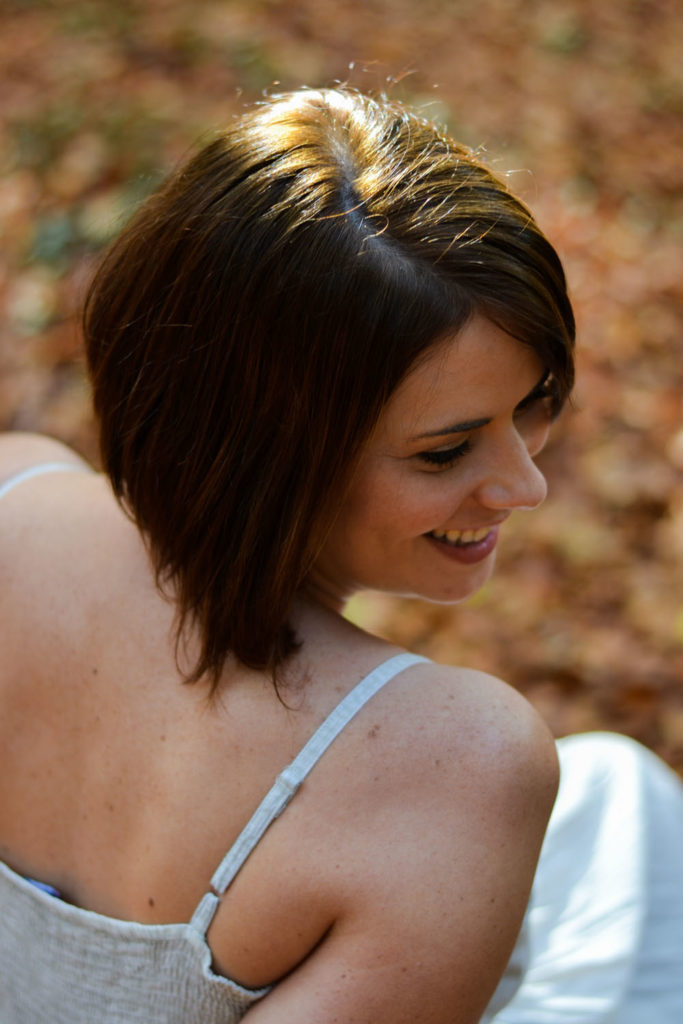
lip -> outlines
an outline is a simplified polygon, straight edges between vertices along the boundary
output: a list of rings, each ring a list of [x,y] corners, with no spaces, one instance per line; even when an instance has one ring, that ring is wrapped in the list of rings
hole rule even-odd
[[[481,541],[460,546],[451,545],[430,535],[425,535],[425,539],[429,541],[442,555],[462,564],[471,565],[482,561],[490,555],[495,548],[497,543],[499,530],[498,526],[494,526]]]

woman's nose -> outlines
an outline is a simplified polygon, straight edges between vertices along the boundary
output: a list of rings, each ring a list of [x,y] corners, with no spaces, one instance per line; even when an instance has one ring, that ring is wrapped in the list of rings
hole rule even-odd
[[[522,437],[516,434],[513,443],[506,447],[495,464],[491,467],[477,489],[477,498],[483,506],[498,510],[532,510],[541,504],[547,496],[547,481],[535,463]]]

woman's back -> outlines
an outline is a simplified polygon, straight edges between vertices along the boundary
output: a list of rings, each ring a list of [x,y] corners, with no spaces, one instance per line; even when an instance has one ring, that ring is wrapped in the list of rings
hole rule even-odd
[[[157,592],[138,533],[116,506],[102,477],[71,473],[28,481],[6,496],[0,508],[6,586],[3,590],[2,746],[5,762],[2,773],[3,846],[21,852],[21,865],[29,875],[49,881],[77,905],[115,916],[149,922],[188,920],[218,863],[275,778],[343,694],[344,680],[336,677],[333,692],[323,692],[319,670],[312,692],[292,692],[293,714],[276,699],[269,683],[242,668],[230,672],[230,693],[211,707],[205,689],[183,686],[173,657],[173,608]],[[367,669],[373,668],[372,651],[366,652]],[[378,642],[375,663],[383,657]],[[331,660],[339,667],[339,651]]]
[[[3,579],[0,641],[6,654],[0,679],[1,716],[0,831],[3,858],[18,872],[53,884],[78,906],[115,918],[153,924],[188,921],[218,864],[276,777],[347,691],[393,650],[328,613],[302,604],[296,624],[305,641],[305,656],[294,659],[281,703],[264,675],[228,669],[228,684],[213,704],[202,688],[183,686],[173,659],[173,607],[158,594],[139,533],[116,506],[102,477],[66,472],[23,482],[0,502],[0,539]],[[388,866],[393,862],[395,899],[399,908],[406,850],[393,845],[396,830],[416,844],[437,820],[440,826],[417,861],[421,880],[440,889],[439,849],[454,859],[453,882],[458,878],[458,847],[469,854],[471,805],[487,792],[486,764],[497,745],[496,779],[513,765],[532,788],[542,790],[545,814],[553,771],[531,781],[529,767],[546,757],[526,708],[499,683],[471,674],[416,667],[392,682],[345,731],[230,887],[208,935],[217,969],[251,988],[268,985],[294,969],[330,932],[360,931],[343,939],[351,960],[366,956],[362,923],[369,907],[383,901]],[[500,725],[481,729],[474,745],[469,722],[494,695],[516,719],[511,741],[501,745]],[[429,920],[435,908],[418,900]]]

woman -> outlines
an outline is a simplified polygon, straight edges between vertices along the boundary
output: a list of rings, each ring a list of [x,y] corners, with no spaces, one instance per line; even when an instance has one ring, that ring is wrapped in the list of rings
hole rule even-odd
[[[533,461],[572,385],[573,320],[559,259],[526,210],[474,155],[398,105],[337,89],[279,96],[245,114],[175,174],[141,210],[105,258],[87,301],[85,337],[106,478],[55,442],[29,436],[4,437],[0,446],[1,643],[0,901],[1,1013],[2,1021],[165,1021],[342,1022],[473,1022],[498,1012],[518,985],[526,941],[518,937],[557,783],[556,748],[532,709],[503,682],[474,671],[434,665],[360,631],[340,616],[347,596],[364,586],[451,603],[471,595],[489,576],[505,518],[542,502],[546,483]]]

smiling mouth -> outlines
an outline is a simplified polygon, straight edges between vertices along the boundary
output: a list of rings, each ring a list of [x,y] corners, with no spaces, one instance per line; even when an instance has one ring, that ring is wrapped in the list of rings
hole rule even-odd
[[[492,527],[482,528],[483,529],[473,530],[452,531],[434,530],[427,535],[441,542],[457,547],[462,547],[473,544],[477,544],[486,538],[491,533]]]

